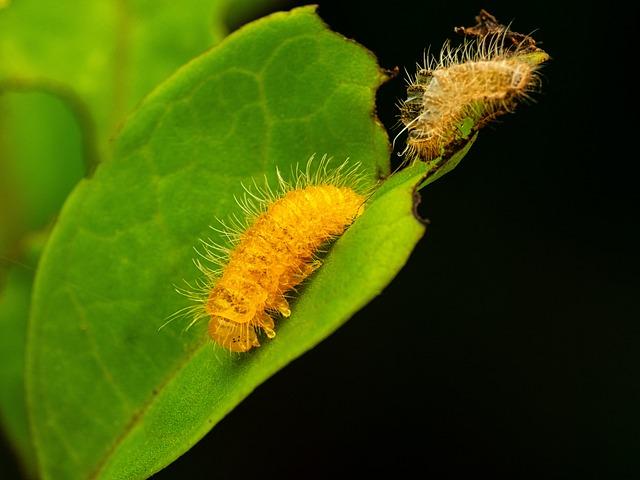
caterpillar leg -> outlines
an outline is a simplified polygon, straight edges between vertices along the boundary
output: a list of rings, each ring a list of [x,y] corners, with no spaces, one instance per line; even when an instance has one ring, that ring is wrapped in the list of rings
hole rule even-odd
[[[276,336],[275,328],[275,324],[273,319],[268,313],[264,313],[258,317],[255,322],[256,326],[264,331],[267,337],[271,339]]]
[[[289,317],[291,314],[291,312],[288,301],[283,297],[285,296],[281,296],[275,301],[275,303],[272,307],[285,317]]]
[[[223,317],[217,316],[212,316],[209,322],[208,327],[209,334],[214,341],[230,351],[239,352],[245,352],[260,345],[253,325],[248,323],[237,323]]]
[[[309,263],[304,263],[301,268],[301,270],[297,277],[297,281],[301,282],[309,276],[316,270],[322,266],[322,260],[316,259]]]

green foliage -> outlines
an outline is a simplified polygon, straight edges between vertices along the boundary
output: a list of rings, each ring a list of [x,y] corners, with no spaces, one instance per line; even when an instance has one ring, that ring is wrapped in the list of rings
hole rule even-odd
[[[0,54],[16,60],[0,66],[0,81],[16,87],[20,75],[29,78],[84,105],[85,120],[80,113],[64,130],[84,132],[84,138],[66,137],[64,149],[76,165],[92,128],[83,121],[92,117],[101,154],[109,156],[90,179],[81,180],[66,202],[40,261],[30,304],[32,273],[12,271],[0,301],[0,335],[8,332],[1,351],[0,381],[9,387],[0,398],[0,410],[7,430],[28,465],[34,465],[21,394],[25,319],[31,309],[27,340],[26,372],[27,406],[40,475],[46,479],[147,478],[186,451],[259,384],[329,335],[380,292],[402,267],[425,228],[412,214],[415,185],[426,185],[456,166],[475,139],[450,159],[416,164],[382,181],[356,223],[333,245],[322,267],[306,282],[294,304],[292,317],[278,320],[276,338],[246,355],[233,355],[214,346],[208,339],[204,322],[185,332],[186,322],[176,321],[157,331],[169,316],[189,303],[173,291],[173,285],[200,278],[191,258],[200,237],[224,244],[226,239],[208,227],[241,211],[234,201],[244,185],[266,177],[273,183],[277,166],[283,172],[317,154],[361,164],[362,173],[371,184],[389,175],[389,140],[374,115],[375,93],[384,76],[367,50],[328,30],[310,7],[273,15],[245,27],[177,71],[152,92],[128,118],[110,148],[106,141],[113,128],[150,88],[222,34],[222,27],[208,30],[212,12],[228,3],[190,0],[193,9],[168,3],[154,10],[144,1],[74,4],[74,15],[64,15],[72,4],[55,3],[61,11],[27,0],[0,14]],[[53,131],[46,149],[59,148],[54,140],[66,134]],[[45,218],[50,218],[60,203],[50,202]],[[36,158],[43,156],[42,150],[20,150]],[[63,195],[79,175],[74,169]],[[54,62],[63,56],[76,62]],[[50,32],[41,26],[56,25]],[[10,151],[3,142],[0,151]]]

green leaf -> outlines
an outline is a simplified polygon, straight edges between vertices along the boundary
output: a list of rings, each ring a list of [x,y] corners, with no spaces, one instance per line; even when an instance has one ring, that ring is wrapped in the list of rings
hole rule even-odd
[[[377,194],[367,211],[332,250],[323,268],[308,283],[290,318],[279,322],[278,337],[251,354],[236,357],[215,349],[207,338],[204,323],[185,333],[177,323],[157,332],[166,317],[185,305],[171,285],[200,276],[191,262],[192,248],[201,236],[223,241],[207,227],[239,210],[232,197],[242,192],[241,182],[266,175],[273,180],[276,165],[284,171],[318,153],[359,162],[370,181],[388,172],[388,140],[373,115],[375,92],[383,77],[371,53],[327,29],[310,8],[277,14],[247,26],[186,67],[155,91],[129,120],[117,141],[112,161],[100,165],[92,179],[81,182],[66,203],[41,262],[34,291],[27,358],[28,402],[41,472],[44,478],[143,478],[160,469],[188,449],[260,382],[327,336],[381,290],[401,267],[424,228],[412,217],[412,187],[425,172],[419,164],[410,179],[395,176]]]
[[[142,0],[100,1],[77,2],[72,0],[13,0],[0,4],[0,85],[34,85],[58,91],[85,103],[90,114],[100,143],[99,150],[104,154],[109,136],[127,113],[159,82],[164,79],[179,66],[222,39],[226,33],[223,16],[233,5],[232,0],[188,0],[179,2]],[[261,4],[260,0],[241,3],[248,3]]]

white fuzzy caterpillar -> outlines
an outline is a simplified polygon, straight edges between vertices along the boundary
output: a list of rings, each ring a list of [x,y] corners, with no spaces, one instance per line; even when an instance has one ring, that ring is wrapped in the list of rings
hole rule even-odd
[[[531,37],[514,33],[496,23],[492,30],[482,34],[474,33],[477,39],[465,41],[460,47],[453,48],[449,43],[445,43],[438,58],[426,55],[415,76],[409,80],[407,99],[400,104],[401,118],[404,128],[400,133],[408,132],[407,145],[403,153],[411,157],[417,156],[423,160],[429,160],[446,154],[448,149],[456,145],[457,141],[469,135],[464,130],[465,122],[470,122],[474,131],[495,117],[513,111],[518,103],[529,98],[531,93],[539,88],[538,65],[548,59],[548,55],[537,47]]]

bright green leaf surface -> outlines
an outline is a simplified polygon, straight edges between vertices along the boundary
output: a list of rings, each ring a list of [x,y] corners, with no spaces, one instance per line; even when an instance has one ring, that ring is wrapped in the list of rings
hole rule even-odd
[[[157,326],[186,302],[173,292],[173,284],[199,277],[191,259],[198,237],[217,237],[207,226],[238,211],[232,195],[242,193],[241,182],[267,174],[273,180],[276,165],[285,170],[316,153],[363,163],[363,171],[371,180],[387,172],[388,146],[385,132],[373,117],[375,91],[383,77],[369,52],[329,31],[309,8],[277,15],[245,27],[211,51],[186,66],[149,97],[125,127],[117,142],[113,160],[100,166],[91,180],[81,182],[66,204],[43,257],[36,282],[29,336],[27,388],[40,467],[45,478],[144,478],[182,454],[255,387],[288,362],[319,342],[383,289],[403,264],[424,228],[412,217],[412,190],[425,168],[419,164],[413,178],[395,177],[379,191],[366,212],[333,249],[325,265],[307,285],[290,319],[279,321],[278,336],[253,353],[235,356],[215,348],[206,338],[204,323],[185,333],[177,322],[158,333]]]

